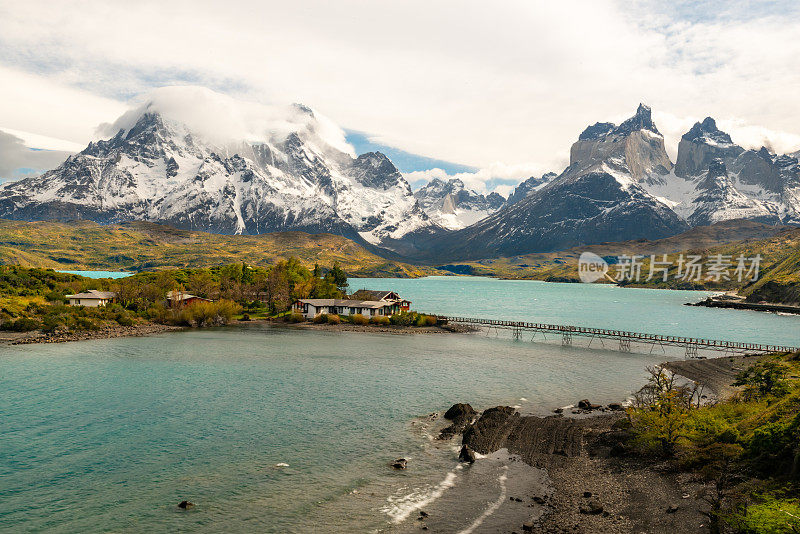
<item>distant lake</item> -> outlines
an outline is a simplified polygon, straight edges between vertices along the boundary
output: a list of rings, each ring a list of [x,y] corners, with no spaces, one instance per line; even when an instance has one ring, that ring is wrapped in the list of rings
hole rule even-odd
[[[135,273],[116,271],[88,270],[56,270],[59,272],[78,275],[93,279],[106,278],[110,278],[114,279],[123,278],[130,276]]]
[[[307,330],[258,324],[142,337],[40,345],[0,346],[0,409],[3,437],[0,459],[0,531],[95,532],[392,532],[391,522],[431,495],[458,463],[455,443],[432,440],[425,415],[465,401],[480,409],[501,404],[518,406],[523,412],[544,413],[586,397],[599,404],[622,400],[646,381],[646,366],[683,356],[640,347],[628,354],[576,339],[574,347],[562,347],[557,337],[544,343],[512,340],[507,333],[405,335]],[[395,290],[413,301],[416,309],[437,313],[591,326],[702,337],[799,345],[800,317],[684,306],[707,295],[699,292],[634,289],[600,285],[562,284],[466,277],[435,277],[419,279],[351,279],[351,289]],[[468,525],[484,508],[453,514],[453,532]],[[397,457],[409,458],[409,469],[394,472],[387,463]],[[179,514],[175,505],[186,498],[198,504],[194,510]],[[487,489],[486,502],[497,497]]]

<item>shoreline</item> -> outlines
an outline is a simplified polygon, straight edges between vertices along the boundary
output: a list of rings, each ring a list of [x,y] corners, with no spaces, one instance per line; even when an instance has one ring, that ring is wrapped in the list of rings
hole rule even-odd
[[[143,337],[156,335],[167,332],[187,330],[187,327],[176,326],[153,323],[140,324],[142,325],[110,327],[105,327],[95,330],[49,334],[40,331],[34,332],[0,332],[0,346],[6,346],[40,344],[61,343],[102,339],[112,339],[130,337]]]
[[[513,481],[516,488],[529,488],[527,492],[514,496],[497,510],[498,532],[585,533],[628,533],[687,534],[702,531],[707,520],[702,512],[708,507],[699,495],[708,487],[691,474],[674,469],[664,460],[629,454],[624,444],[627,433],[625,412],[604,409],[580,410],[577,416],[556,409],[551,416],[522,415],[510,407],[494,407],[473,416],[460,433],[453,436],[453,444],[460,442],[479,454],[476,464],[463,464],[466,471],[500,453],[510,461],[515,457],[538,472],[517,471],[515,475],[524,479]],[[741,389],[731,385],[737,372],[762,356],[752,355],[666,362],[664,366],[675,374],[704,386],[709,397],[727,400]],[[473,488],[453,488],[453,494],[426,507],[424,511],[432,517],[447,513],[448,506],[477,489]],[[521,522],[519,513],[513,513],[517,496],[527,505],[527,519]],[[548,483],[542,487],[543,476]]]
[[[141,325],[104,327],[96,330],[48,334],[40,331],[30,332],[0,332],[0,346],[60,343],[105,339],[112,339],[130,337],[141,337],[157,335],[167,332],[202,330],[198,328],[151,323],[139,324]],[[467,327],[449,326],[436,326],[424,327],[389,325],[358,325],[343,323],[337,325],[325,324],[317,324],[312,322],[292,323],[267,319],[256,319],[248,321],[234,321],[224,327],[244,327],[268,324],[270,326],[336,332],[348,332],[379,333],[396,335],[443,334],[466,333],[474,331]]]

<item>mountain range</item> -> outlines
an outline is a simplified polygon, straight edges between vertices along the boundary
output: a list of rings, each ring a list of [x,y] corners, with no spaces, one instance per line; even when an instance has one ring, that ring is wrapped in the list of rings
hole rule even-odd
[[[676,162],[671,161],[649,107],[640,104],[634,115],[619,125],[602,121],[586,128],[571,147],[569,166],[559,174],[550,173],[522,181],[506,200],[497,193],[484,194],[471,190],[459,179],[434,179],[415,192],[390,160],[379,152],[354,155],[341,129],[303,105],[259,111],[242,110],[224,96],[197,88],[166,88],[104,129],[109,133],[46,174],[0,185],[0,218],[23,220],[91,220],[105,225],[137,220],[164,223],[178,228],[226,234],[254,234],[291,230],[342,235],[388,257],[434,263],[554,251],[601,242],[667,238],[693,227],[733,219],[747,219],[772,224],[800,224],[800,152],[780,156],[764,147],[752,151],[738,145],[709,118],[695,124],[680,140]],[[190,102],[176,110],[175,101]],[[190,105],[199,93],[200,104]]]

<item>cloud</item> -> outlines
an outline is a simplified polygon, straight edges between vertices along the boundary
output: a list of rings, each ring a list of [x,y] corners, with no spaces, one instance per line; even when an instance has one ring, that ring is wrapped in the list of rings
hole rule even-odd
[[[111,121],[126,109],[119,103],[158,86],[180,83],[206,86],[243,99],[265,103],[300,101],[320,110],[344,128],[374,134],[381,143],[413,153],[487,170],[496,162],[556,171],[565,166],[570,145],[588,124],[601,120],[621,120],[631,115],[640,101],[650,104],[672,152],[685,128],[709,115],[731,128],[732,137],[761,145],[763,136],[774,147],[793,143],[800,123],[800,108],[794,105],[800,81],[800,69],[794,68],[800,49],[800,15],[792,2],[678,2],[674,9],[656,1],[615,0],[543,2],[508,0],[494,3],[448,0],[433,3],[420,0],[365,2],[358,0],[285,2],[228,0],[118,3],[89,0],[77,2],[6,2],[0,9],[0,77],[0,125],[84,143],[97,123]]]
[[[448,180],[453,179],[460,179],[466,187],[482,194],[495,191],[505,196],[520,182],[532,176],[540,176],[548,171],[537,165],[522,164],[518,165],[507,165],[500,163],[496,163],[473,172],[449,173],[440,168],[404,173],[405,178],[415,190],[434,179]]]
[[[0,130],[0,180],[14,179],[27,174],[36,173],[56,167],[68,157],[69,152],[45,150],[35,150],[27,147],[21,138]]]
[[[144,113],[159,113],[164,119],[177,122],[207,139],[221,143],[236,141],[262,142],[269,139],[286,137],[289,133],[296,132],[302,137],[325,144],[353,156],[355,151],[346,141],[345,132],[325,116],[306,107],[287,104],[281,105],[268,105],[236,99],[203,87],[191,86],[170,86],[153,90],[137,99],[138,103],[110,124],[102,124],[97,130],[98,136],[105,138],[113,136],[121,130],[127,131],[132,128]]]

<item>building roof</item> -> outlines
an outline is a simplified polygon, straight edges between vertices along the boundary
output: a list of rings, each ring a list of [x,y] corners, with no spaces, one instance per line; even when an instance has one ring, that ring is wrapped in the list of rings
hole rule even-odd
[[[72,295],[67,295],[67,298],[82,299],[87,299],[109,300],[114,298],[118,295],[114,292],[112,292],[93,290],[88,290],[88,291]]]
[[[209,299],[202,298],[185,292],[176,291],[172,291],[167,293],[166,298],[172,301],[184,301],[194,299],[204,300],[209,301]]]
[[[393,291],[380,291],[376,290],[360,289],[351,295],[352,299],[372,301],[381,301],[400,300],[399,295]]]
[[[339,307],[368,308],[375,309],[393,305],[393,302],[368,300],[340,299],[299,299],[299,302],[317,307],[327,306],[330,307]]]

